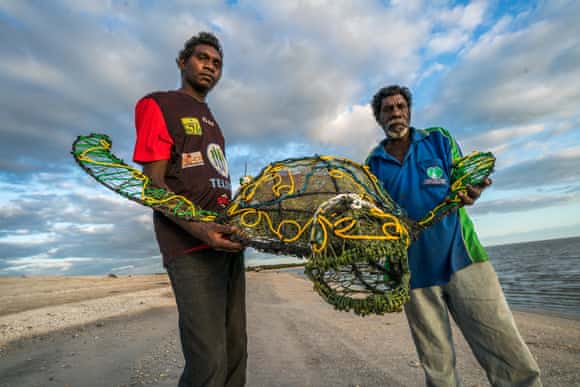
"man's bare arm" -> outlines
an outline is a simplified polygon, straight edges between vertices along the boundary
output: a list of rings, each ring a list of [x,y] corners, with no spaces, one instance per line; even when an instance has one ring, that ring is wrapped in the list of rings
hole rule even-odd
[[[240,235],[240,230],[234,227],[208,222],[190,222],[174,217],[168,217],[174,222],[189,233],[196,238],[201,240],[214,249],[229,252],[236,252],[242,250],[243,246],[240,243],[230,240],[229,236],[234,235]],[[143,169],[144,174],[150,178],[153,185],[171,191],[165,182],[164,177],[168,162],[168,160],[160,160],[144,164]]]

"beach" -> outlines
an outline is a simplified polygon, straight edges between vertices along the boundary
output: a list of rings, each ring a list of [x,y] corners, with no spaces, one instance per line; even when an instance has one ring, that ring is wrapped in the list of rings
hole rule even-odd
[[[167,276],[160,274],[137,276],[63,277],[0,277],[0,386],[175,386],[183,363],[178,336],[176,307]],[[282,269],[247,273],[248,351],[248,386],[423,386],[423,375],[403,313],[363,317],[336,311],[313,292],[311,283],[302,276]],[[521,333],[540,365],[545,386],[580,386],[580,320],[517,310],[514,314]],[[464,386],[488,386],[486,378],[457,329],[455,333],[459,371]]]

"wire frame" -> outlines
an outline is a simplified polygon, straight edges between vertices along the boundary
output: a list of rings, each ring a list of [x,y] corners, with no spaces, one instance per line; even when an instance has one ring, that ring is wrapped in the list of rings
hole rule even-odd
[[[407,257],[407,250],[412,238],[412,224],[406,223],[404,219],[378,208],[374,203],[366,201],[356,194],[341,194],[332,198],[320,206],[314,217],[314,225],[311,232],[312,254],[305,267],[306,273],[313,282],[315,289],[328,302],[340,310],[352,310],[358,315],[377,314],[400,311],[409,298],[409,289],[410,275]]]
[[[359,315],[399,311],[408,298],[409,275],[406,250],[415,233],[412,222],[407,219],[402,210],[379,185],[375,176],[365,167],[346,159],[327,156],[316,156],[307,158],[283,160],[269,165],[256,177],[243,185],[226,212],[226,222],[239,227],[245,232],[252,246],[264,251],[306,257],[305,271],[314,284],[314,289],[328,302],[341,310],[352,310]]]
[[[201,209],[185,197],[155,186],[151,183],[149,178],[139,170],[127,164],[111,152],[112,141],[107,135],[94,133],[86,136],[78,136],[72,146],[72,154],[75,160],[82,169],[100,183],[111,190],[129,199],[159,211],[170,216],[175,216],[190,221],[214,221],[218,213]]]
[[[421,219],[417,223],[419,230],[424,229],[439,221],[442,218],[455,210],[462,205],[462,201],[458,194],[461,192],[466,192],[468,186],[476,186],[482,184],[485,179],[493,172],[496,160],[491,152],[479,152],[475,151],[454,161],[452,166],[451,175],[451,182],[450,193],[447,199],[430,211]]]
[[[495,159],[491,153],[475,152],[456,161],[452,170],[450,198],[436,207],[418,222],[413,222],[382,188],[377,179],[366,167],[347,159],[328,156],[289,159],[269,164],[254,178],[244,178],[242,186],[223,213],[217,213],[203,210],[184,197],[154,186],[142,172],[128,165],[111,153],[111,139],[102,133],[78,137],[73,144],[72,154],[79,165],[101,184],[125,197],[168,215],[191,221],[217,222],[238,226],[244,234],[242,242],[261,251],[306,258],[305,271],[314,284],[314,289],[329,303],[339,310],[352,311],[358,315],[377,314],[400,311],[409,298],[410,275],[407,254],[408,247],[421,231],[461,205],[457,194],[470,185],[480,184],[493,170]]]

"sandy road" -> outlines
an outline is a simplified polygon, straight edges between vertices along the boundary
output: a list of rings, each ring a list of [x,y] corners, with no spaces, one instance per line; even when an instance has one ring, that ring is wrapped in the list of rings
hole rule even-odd
[[[312,292],[309,281],[289,273],[263,272],[248,274],[248,323],[249,345],[248,386],[422,386],[423,379],[403,314],[396,314],[361,318],[348,313],[334,311]],[[93,321],[35,337],[20,339],[0,348],[0,386],[175,386],[183,362],[177,335],[177,316],[173,305]],[[580,325],[579,321],[519,313],[515,316],[532,351],[537,357],[544,374],[544,384],[548,386],[571,386],[580,384]],[[465,386],[487,386],[485,378],[463,340],[457,336],[458,365]],[[146,294],[141,291],[134,295]]]
[[[72,387],[148,385],[157,386],[175,386],[182,363],[182,359],[177,340],[176,315],[174,308],[157,308],[135,315],[105,319],[80,327],[69,328],[47,335],[21,340],[7,347],[0,358],[0,386],[68,386]]]

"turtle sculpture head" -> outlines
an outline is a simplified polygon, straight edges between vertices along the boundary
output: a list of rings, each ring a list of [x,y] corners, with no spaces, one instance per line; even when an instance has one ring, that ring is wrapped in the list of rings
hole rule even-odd
[[[357,314],[361,315],[400,311],[409,298],[409,289],[410,275],[407,256],[407,250],[415,234],[414,224],[407,219],[382,210],[379,206],[353,193],[344,193],[336,196],[321,204],[314,215],[310,239],[312,252],[306,265],[306,273],[315,285],[315,290],[339,310],[353,310]]]

